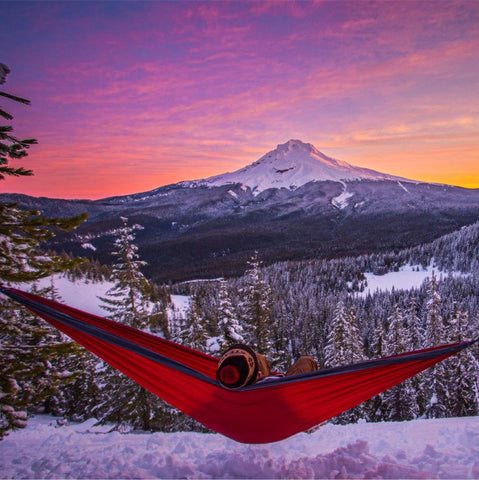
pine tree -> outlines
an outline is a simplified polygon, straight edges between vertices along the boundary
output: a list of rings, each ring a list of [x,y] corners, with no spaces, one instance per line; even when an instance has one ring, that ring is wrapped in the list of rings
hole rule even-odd
[[[207,345],[208,333],[205,327],[205,321],[201,313],[196,295],[194,295],[191,299],[190,307],[179,337],[180,343],[189,347],[203,352],[207,352]]]
[[[362,344],[357,327],[357,321],[352,310],[347,310],[343,301],[339,301],[336,307],[330,331],[327,338],[327,343],[325,349],[325,365],[330,367],[335,366],[352,364],[360,361],[364,359]],[[337,416],[334,421],[338,423],[350,423],[355,422],[362,417],[364,412],[361,406],[357,406]]]
[[[448,395],[447,388],[447,376],[444,363],[440,362],[424,373],[425,381],[425,389],[428,400],[425,413],[428,418],[441,418],[446,416],[447,410],[447,399]],[[437,281],[434,272],[428,286],[428,299],[426,304],[425,325],[425,347],[433,347],[444,343],[445,335],[444,321],[441,312],[441,297],[438,291]]]
[[[62,359],[74,353],[71,342],[65,343],[55,330],[10,300],[0,298],[0,372],[0,439],[7,434],[10,429],[25,427],[28,411],[38,407],[55,392],[58,388],[70,375],[62,376],[61,369]],[[67,231],[76,227],[85,219],[86,215],[69,218],[45,218],[37,211],[23,211],[14,204],[0,203],[0,282],[7,285],[11,282],[27,282],[72,268],[81,261],[41,251],[41,245],[53,237],[57,230]],[[31,139],[21,140],[14,136],[11,125],[2,125],[0,129],[0,180],[4,180],[9,176],[31,176],[33,171],[18,167],[11,167],[8,162],[26,157],[30,146],[36,144],[36,140]],[[0,90],[0,97],[28,105],[29,101]],[[0,85],[4,83],[10,70],[4,64],[0,64]],[[0,117],[10,121],[13,117],[0,107]]]
[[[387,405],[386,420],[395,421],[410,420],[416,418],[418,411],[415,391],[409,379],[386,391],[383,396],[384,402]],[[405,322],[402,313],[396,304],[393,314],[388,318],[389,326],[388,333],[386,339],[386,350],[385,352],[387,356],[395,355],[409,350],[408,334],[404,324]]]
[[[375,422],[384,421],[387,417],[387,403],[384,398],[384,392],[383,392],[366,401],[364,407],[365,415],[368,422]],[[370,358],[380,358],[386,356],[386,336],[383,323],[381,319],[376,318],[376,323],[370,344]]]
[[[121,217],[122,225],[117,231],[117,237],[114,242],[115,250],[111,253],[119,259],[113,264],[111,278],[114,284],[106,293],[106,297],[99,297],[103,303],[102,308],[109,312],[109,318],[116,321],[135,328],[144,329],[148,327],[149,317],[148,304],[145,293],[150,290],[149,283],[140,270],[147,263],[139,259],[138,249],[134,242],[136,230],[141,229],[138,225],[129,226],[127,218]]]
[[[479,412],[479,394],[478,390],[479,374],[479,361],[475,358],[473,353],[469,348],[457,355],[451,357],[446,361],[446,365],[448,380],[448,396],[447,411],[448,415],[457,417],[462,416],[477,415]],[[459,309],[455,306],[450,324],[451,328],[448,340],[453,343],[463,341],[471,337],[469,316],[466,311]]]
[[[422,347],[424,334],[421,324],[421,321],[418,315],[418,308],[415,300],[413,298],[405,312],[405,322],[408,333],[408,336],[411,350],[418,350]]]
[[[14,168],[9,165],[9,161],[20,159],[27,156],[29,147],[37,143],[36,139],[25,139],[21,140],[13,135],[13,127],[9,125],[0,125],[0,181],[7,176],[29,176],[33,174],[32,170],[27,170],[22,167],[18,167]],[[0,91],[0,96],[18,103],[26,105],[31,105],[29,100]],[[11,70],[4,64],[0,62],[0,85],[4,84],[7,76]],[[13,116],[8,113],[0,107],[0,117],[7,120],[12,120]]]
[[[333,318],[325,349],[325,365],[329,367],[356,363],[364,359],[362,344],[356,324],[357,322],[353,312],[347,309],[342,299],[338,303],[334,312]]]
[[[249,267],[246,273],[246,284],[242,290],[242,302],[241,306],[242,314],[242,319],[246,332],[246,339],[254,350],[265,355],[274,363],[276,353],[274,350],[273,340],[274,336],[273,330],[272,311],[272,291],[270,287],[263,278],[260,268],[260,264],[257,251],[248,263]]]
[[[148,282],[141,272],[140,268],[146,264],[139,259],[134,241],[135,237],[134,232],[139,226],[128,226],[128,220],[122,217],[122,225],[117,231],[117,237],[114,243],[115,249],[112,253],[117,257],[117,261],[113,266],[111,279],[114,283],[113,287],[101,299],[104,303],[103,308],[109,312],[108,318],[129,326],[142,329],[148,328],[150,324],[148,304],[146,292],[150,290]],[[132,427],[144,430],[153,430],[160,427],[164,419],[164,403],[130,379],[109,365],[105,365],[101,375],[101,382],[105,387],[101,395],[101,400],[93,409],[93,413],[98,416],[101,423],[110,422],[114,424],[113,428],[122,431]]]
[[[405,323],[409,341],[409,346],[406,350],[418,350],[422,348],[424,340],[424,332],[421,320],[418,315],[418,307],[415,299],[412,299],[404,314],[405,319]],[[426,410],[427,403],[428,401],[427,394],[424,388],[424,383],[425,373],[422,372],[409,379],[410,383],[415,396],[417,406],[416,415],[418,415]]]
[[[230,297],[228,293],[227,284],[226,280],[221,280],[218,292],[218,323],[219,335],[217,341],[220,353],[235,343],[243,343],[244,339],[243,335],[244,333],[243,329],[239,322],[234,310]]]

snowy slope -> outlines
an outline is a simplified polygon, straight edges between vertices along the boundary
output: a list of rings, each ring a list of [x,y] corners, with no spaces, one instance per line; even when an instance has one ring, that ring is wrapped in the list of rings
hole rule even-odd
[[[108,431],[106,427],[94,427],[94,420],[58,427],[53,417],[40,416],[31,419],[26,429],[14,432],[0,443],[0,478],[117,478],[258,478],[387,478],[392,479],[425,478],[479,478],[479,417],[471,417],[374,424],[361,423],[344,426],[327,424],[311,434],[302,433],[278,443],[255,446],[240,444],[217,434],[183,433],[138,433],[122,434]]]
[[[272,188],[281,188],[294,189],[312,181],[332,181],[365,179],[372,180],[398,180],[399,178],[372,170],[353,166],[345,162],[328,157],[311,144],[296,140],[290,140],[286,143],[278,145],[276,149],[269,152],[252,164],[234,172],[213,176],[198,183],[213,186],[219,186],[227,184],[242,184],[249,187],[256,193]]]

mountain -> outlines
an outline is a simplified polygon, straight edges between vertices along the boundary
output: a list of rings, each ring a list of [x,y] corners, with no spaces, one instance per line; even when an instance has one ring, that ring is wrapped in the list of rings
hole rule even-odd
[[[232,173],[217,175],[196,183],[197,185],[218,186],[230,184],[242,184],[248,187],[256,194],[271,188],[285,188],[293,190],[312,181],[345,181],[365,179],[374,180],[406,180],[364,168],[356,167],[342,161],[336,160],[325,155],[310,143],[304,143],[299,140],[290,140],[286,143],[278,145],[276,149],[269,152],[252,164]]]
[[[333,257],[394,250],[427,242],[479,220],[479,190],[418,182],[364,169],[327,157],[311,145],[291,139],[248,166],[237,171],[205,179],[169,185],[147,192],[92,201],[39,198],[16,194],[0,194],[0,202],[17,202],[25,208],[36,209],[49,216],[70,216],[87,211],[90,218],[73,233],[57,235],[48,247],[98,259],[103,262],[111,262],[112,237],[123,216],[145,228],[136,234],[141,258],[149,263],[144,272],[156,281],[174,281],[241,274],[255,250],[266,263],[284,260]]]

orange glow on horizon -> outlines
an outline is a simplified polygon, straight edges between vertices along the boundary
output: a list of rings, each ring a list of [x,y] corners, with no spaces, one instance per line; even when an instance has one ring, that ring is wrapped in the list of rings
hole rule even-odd
[[[34,171],[34,178],[10,178],[0,184],[0,191],[61,198],[98,198],[142,192],[184,180],[199,179],[242,168],[291,138],[311,143],[326,154],[354,165],[417,180],[479,189],[479,2],[441,2],[413,0],[406,2],[306,1],[218,2],[132,2],[124,0],[112,14],[110,2],[90,1],[88,12],[77,2],[32,2],[27,10],[22,2],[3,2],[2,11],[9,20],[0,31],[0,42],[7,47],[1,60],[12,69],[2,90],[31,99],[32,106],[1,104],[13,116],[16,136],[40,141],[19,164]]]

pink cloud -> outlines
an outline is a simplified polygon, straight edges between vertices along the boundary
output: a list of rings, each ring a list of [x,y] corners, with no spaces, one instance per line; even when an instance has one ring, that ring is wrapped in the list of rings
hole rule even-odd
[[[479,4],[473,2],[457,3],[417,2],[325,2],[148,2],[139,4],[126,15],[100,16],[90,28],[88,14],[72,18],[52,37],[56,41],[65,37],[65,44],[54,48],[56,55],[47,56],[55,42],[41,43],[59,12],[68,11],[68,7],[56,5],[35,24],[39,51],[34,43],[32,59],[42,80],[32,75],[17,93],[28,94],[34,103],[30,110],[15,109],[17,129],[41,140],[27,160],[37,173],[35,183],[59,189],[61,182],[47,182],[56,175],[71,183],[70,190],[100,197],[102,187],[110,196],[112,187],[132,192],[187,178],[197,178],[238,168],[257,159],[266,150],[295,136],[349,154],[363,147],[362,162],[379,152],[399,161],[397,153],[406,142],[431,153],[430,142],[448,142],[458,148],[459,137],[469,146],[478,130],[477,75],[479,68]],[[112,170],[116,173],[109,186],[105,180]],[[92,185],[91,172],[95,170],[98,186]],[[150,176],[138,173],[148,169]]]

